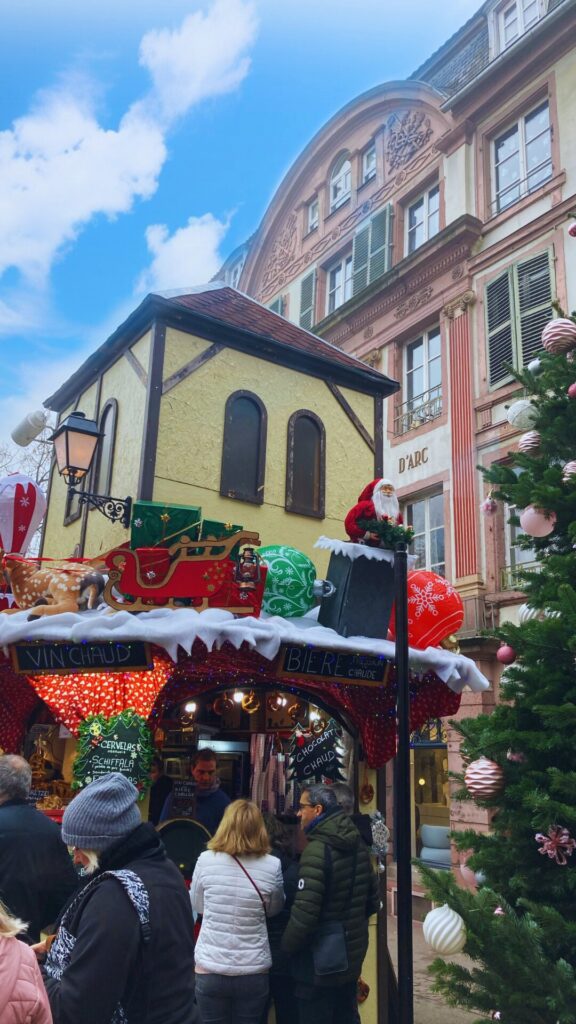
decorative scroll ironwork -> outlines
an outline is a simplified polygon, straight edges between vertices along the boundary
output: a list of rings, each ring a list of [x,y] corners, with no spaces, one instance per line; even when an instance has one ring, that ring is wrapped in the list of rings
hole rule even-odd
[[[410,742],[412,747],[429,746],[446,746],[448,738],[446,726],[440,718],[430,720],[419,729],[412,732]]]
[[[430,390],[421,394],[399,406],[395,409],[394,430],[395,436],[400,436],[438,417],[442,411],[442,389],[440,385]]]
[[[70,487],[70,493],[77,496],[80,504],[85,504],[100,511],[104,516],[113,522],[120,522],[125,528],[129,528],[131,514],[132,502],[132,498],[128,497],[124,500],[102,495],[94,494],[80,491]]]
[[[522,589],[522,574],[526,572],[530,573],[540,571],[540,562],[521,563],[515,566],[509,565],[502,568],[500,576],[500,585],[502,591],[514,591]]]

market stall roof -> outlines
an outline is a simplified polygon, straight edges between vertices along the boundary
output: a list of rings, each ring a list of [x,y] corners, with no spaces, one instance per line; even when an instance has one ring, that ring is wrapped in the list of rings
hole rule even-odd
[[[217,608],[199,612],[190,609],[156,609],[136,615],[128,612],[112,612],[107,607],[79,614],[67,613],[28,621],[29,611],[8,615],[0,615],[0,644],[7,655],[11,644],[38,641],[75,643],[109,641],[114,642],[145,641],[164,649],[175,663],[178,659],[178,647],[190,655],[194,641],[200,640],[209,651],[219,650],[226,642],[238,650],[243,644],[270,661],[276,657],[282,645],[299,645],[331,651],[376,656],[388,661],[394,661],[395,645],[390,641],[364,637],[343,637],[333,630],[319,625],[316,619],[316,610],[299,619],[285,619],[275,616],[236,618],[229,612]],[[425,650],[409,649],[410,674],[417,675],[432,672],[457,694],[466,686],[476,693],[489,688],[489,683],[471,659],[439,648],[430,647]]]

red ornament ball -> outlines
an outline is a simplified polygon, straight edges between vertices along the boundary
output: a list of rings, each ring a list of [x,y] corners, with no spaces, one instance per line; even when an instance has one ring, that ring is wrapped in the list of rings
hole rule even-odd
[[[408,595],[408,638],[410,646],[419,649],[424,649],[429,646],[437,646],[443,640],[460,629],[464,619],[464,607],[460,595],[446,579],[432,572],[425,570],[415,570],[408,573],[407,587]],[[390,635],[395,639],[395,611],[393,607],[389,628]]]
[[[501,663],[507,665],[512,664],[516,659],[517,655],[515,650],[508,644],[501,645],[496,654],[497,660]]]
[[[576,382],[575,382],[568,387],[567,391],[568,397],[572,399],[576,399]]]

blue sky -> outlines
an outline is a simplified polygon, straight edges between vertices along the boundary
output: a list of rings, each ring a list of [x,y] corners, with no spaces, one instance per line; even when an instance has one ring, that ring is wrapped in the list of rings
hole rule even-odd
[[[0,377],[0,440],[113,331],[148,291],[201,283],[213,276],[223,259],[256,229],[279,182],[306,143],[338,109],[365,90],[385,81],[405,78],[476,11],[479,0],[453,0],[449,5],[417,0],[87,0],[0,0],[2,91],[0,102],[0,338],[3,371]]]

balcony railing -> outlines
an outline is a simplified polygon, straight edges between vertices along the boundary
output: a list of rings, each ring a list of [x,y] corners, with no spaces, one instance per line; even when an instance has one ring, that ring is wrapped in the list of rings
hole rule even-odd
[[[501,571],[501,578],[500,582],[502,591],[518,590],[522,590],[521,574],[524,572],[536,572],[540,570],[540,563],[536,561],[527,563],[521,563],[515,566],[505,566]]]
[[[442,390],[440,385],[413,398],[395,409],[394,432],[395,436],[399,436],[437,418],[442,413]]]

